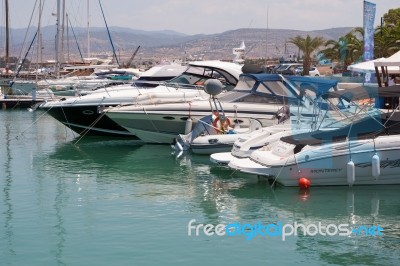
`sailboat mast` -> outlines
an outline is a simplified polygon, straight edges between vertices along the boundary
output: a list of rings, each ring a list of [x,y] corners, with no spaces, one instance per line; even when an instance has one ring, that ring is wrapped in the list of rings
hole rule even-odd
[[[107,31],[108,35],[112,48],[114,57],[116,61],[118,66],[120,66],[120,64],[117,56],[115,51],[114,44],[113,44],[111,36],[107,23],[103,10],[100,0],[98,0],[99,2],[100,8],[102,12],[103,17]]]
[[[61,27],[61,46],[60,59],[60,63],[63,62],[65,62],[65,58],[64,51],[65,51],[64,46],[64,42],[65,36],[64,38],[65,21],[65,0],[62,0],[62,4],[61,19],[62,22]]]
[[[42,60],[41,55],[42,46],[41,41],[41,25],[42,7],[42,0],[40,0],[39,3],[39,12],[38,25],[37,36],[38,34],[37,45],[37,65],[37,69],[35,77],[37,83],[38,77],[38,69],[40,68],[41,58]]]
[[[66,18],[66,23],[67,25],[66,29],[67,33],[66,32],[67,38],[66,37],[67,46],[67,61],[69,64],[70,60],[70,52],[69,41],[70,43],[69,34],[69,22],[68,13],[65,14]]]
[[[10,53],[9,55],[10,43],[9,44],[10,40],[9,32],[10,34],[9,25],[9,9],[8,0],[5,0],[5,16],[6,38],[6,52],[5,56],[6,56],[5,62],[6,64],[5,68],[6,74],[7,76],[9,73],[9,61]]]
[[[89,4],[89,0],[87,0],[87,56],[89,59],[91,55],[90,46],[90,17]]]
[[[56,45],[55,65],[55,74],[58,79],[60,75],[60,53],[61,37],[61,33],[60,35],[61,29],[60,17],[61,15],[61,7],[60,0],[58,0],[57,3],[57,23],[56,21],[57,27],[56,41]]]

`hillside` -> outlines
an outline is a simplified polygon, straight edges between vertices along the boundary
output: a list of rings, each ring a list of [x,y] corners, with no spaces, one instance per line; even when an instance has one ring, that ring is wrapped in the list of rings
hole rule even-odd
[[[336,28],[313,31],[303,31],[283,29],[238,29],[210,35],[187,35],[173,31],[145,31],[119,27],[111,27],[110,30],[116,52],[123,60],[129,58],[138,45],[142,46],[135,60],[171,58],[181,58],[185,56],[200,59],[220,59],[229,60],[233,58],[232,49],[239,46],[243,40],[246,46],[246,58],[266,58],[286,56],[297,55],[297,48],[293,45],[285,42],[290,38],[299,35],[321,36],[326,39],[337,39],[348,32],[353,28]],[[85,28],[72,29],[76,36],[76,41],[71,30],[64,32],[64,46],[66,57],[68,48],[71,60],[79,60],[78,43],[83,56],[87,56],[87,34]],[[91,56],[103,57],[111,55],[112,50],[108,35],[104,28],[92,28],[90,34],[91,44]],[[41,30],[42,34],[43,58],[48,59],[54,58],[54,46],[55,26],[47,26]],[[12,29],[11,33],[12,39],[12,54],[17,56],[21,51],[26,29]],[[31,28],[26,42],[30,43],[36,29]],[[33,48],[35,54],[37,48]]]

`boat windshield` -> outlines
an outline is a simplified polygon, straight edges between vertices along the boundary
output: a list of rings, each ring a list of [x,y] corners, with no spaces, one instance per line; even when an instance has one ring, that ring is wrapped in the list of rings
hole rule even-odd
[[[236,86],[237,82],[236,78],[227,72],[223,70],[209,67],[189,66],[185,72],[178,76],[167,82],[167,85],[174,86],[178,85],[179,86],[203,86],[205,81],[209,79],[218,79],[224,85],[226,90],[231,90]]]
[[[246,76],[241,76],[239,77],[239,81],[237,84],[235,88],[235,91],[245,91],[250,92],[253,88],[256,82],[257,81],[253,78]]]

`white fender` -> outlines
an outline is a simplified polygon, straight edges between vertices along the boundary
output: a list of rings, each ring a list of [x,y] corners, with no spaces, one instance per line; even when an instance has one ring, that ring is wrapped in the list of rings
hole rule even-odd
[[[372,169],[372,176],[377,180],[380,175],[380,159],[378,155],[376,153],[372,158],[372,163],[371,167]]]
[[[355,183],[355,165],[353,161],[349,161],[347,164],[347,181],[350,187],[351,186]]]
[[[185,126],[185,135],[189,134],[192,130],[193,122],[192,118],[189,117],[186,121]]]

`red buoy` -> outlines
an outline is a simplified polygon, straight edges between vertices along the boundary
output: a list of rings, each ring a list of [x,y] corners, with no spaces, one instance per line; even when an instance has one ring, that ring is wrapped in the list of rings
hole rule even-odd
[[[302,189],[308,189],[310,187],[311,183],[309,179],[303,177],[299,179],[299,187]]]

